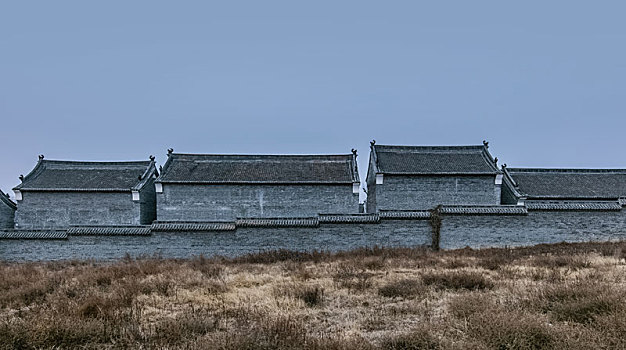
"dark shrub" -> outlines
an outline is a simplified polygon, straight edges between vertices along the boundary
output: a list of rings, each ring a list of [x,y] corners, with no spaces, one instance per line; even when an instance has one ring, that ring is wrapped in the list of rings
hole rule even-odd
[[[345,288],[360,291],[370,288],[372,285],[371,277],[375,275],[365,270],[356,268],[354,265],[347,264],[343,264],[339,266],[338,272],[333,275],[333,280],[336,286],[340,288]]]
[[[462,271],[448,271],[444,272],[430,272],[422,275],[422,281],[427,285],[431,285],[443,289],[451,289],[456,290],[461,289],[474,290],[491,289],[495,285],[491,281],[479,273]]]
[[[244,255],[236,258],[230,259],[231,262],[238,263],[265,264],[287,261],[295,261],[299,262],[312,261],[316,262],[328,257],[331,254],[321,251],[302,252],[283,249],[276,250],[266,251]]]
[[[576,270],[584,268],[589,268],[591,265],[590,261],[584,258],[585,257],[566,255],[542,255],[533,257],[528,261],[531,266],[539,267],[554,268],[567,267]]]
[[[175,344],[184,343],[199,336],[215,331],[219,322],[219,318],[216,318],[209,313],[204,311],[196,311],[181,314],[174,318],[163,320],[155,326],[155,331],[153,336],[160,344]]]
[[[515,312],[508,312],[491,308],[474,314],[468,318],[468,331],[469,335],[485,344],[485,348],[494,349],[530,349],[528,350],[553,349],[559,344],[559,339],[554,330],[544,322],[531,315],[526,315]]]
[[[491,298],[493,297],[482,293],[478,294],[474,293],[460,295],[452,299],[449,304],[449,310],[452,315],[458,318],[465,319],[475,314],[483,312],[492,307],[492,303]]]
[[[108,309],[108,305],[104,299],[94,296],[90,296],[80,304],[77,310],[78,315],[84,318],[97,318],[103,316],[106,309]]]
[[[391,282],[383,286],[378,289],[378,294],[383,297],[394,298],[398,297],[403,298],[410,298],[422,295],[426,292],[425,287],[419,280],[411,279],[402,279],[402,280]]]
[[[274,288],[274,295],[277,297],[286,297],[290,298],[299,299],[303,301],[307,306],[312,307],[319,305],[323,302],[324,296],[324,289],[318,286],[311,286],[299,284],[283,284],[285,285],[278,286]]]
[[[596,316],[609,314],[609,313],[623,310],[624,297],[622,292],[613,288],[609,285],[598,283],[590,283],[578,282],[571,284],[552,285],[546,288],[538,295],[536,302],[540,304],[542,311],[551,313],[554,318],[558,321],[570,321],[585,324],[593,322]]]
[[[215,260],[206,258],[202,255],[191,259],[190,264],[193,269],[201,272],[205,276],[209,278],[219,278],[223,276],[225,270],[223,265],[219,264]]]
[[[485,269],[494,271],[500,269],[500,267],[507,265],[511,263],[511,259],[505,256],[501,255],[496,255],[492,256],[486,257],[479,259],[477,265]]]
[[[315,286],[316,287],[307,287],[302,290],[298,291],[297,294],[298,298],[304,301],[307,306],[312,307],[316,306],[322,303],[324,295],[324,291],[323,288]]]
[[[616,309],[615,301],[601,296],[596,298],[591,299],[575,300],[555,305],[552,308],[552,313],[557,321],[567,321],[585,324],[593,322],[597,315],[605,315]]]

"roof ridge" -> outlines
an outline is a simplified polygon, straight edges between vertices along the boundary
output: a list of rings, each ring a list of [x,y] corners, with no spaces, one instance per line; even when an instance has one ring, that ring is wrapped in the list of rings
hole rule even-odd
[[[507,167],[507,170],[512,173],[517,172],[525,172],[532,173],[530,172],[545,173],[601,173],[626,173],[626,168],[515,168]]]
[[[486,147],[483,145],[384,145],[376,144],[372,147],[377,148],[381,148],[404,149],[427,150],[481,150]]]
[[[10,199],[10,197],[1,190],[0,191],[0,200],[2,201],[14,209],[16,209],[16,203]]]
[[[325,157],[351,157],[353,153],[339,154],[234,154],[217,154],[205,153],[207,154],[199,153],[171,153],[170,156],[180,156],[203,157],[287,157]]]
[[[122,165],[125,164],[147,164],[151,162],[151,160],[121,161],[84,161],[62,160],[57,160],[43,159],[41,162],[44,164],[48,163],[67,164],[109,164],[113,165],[118,164]]]

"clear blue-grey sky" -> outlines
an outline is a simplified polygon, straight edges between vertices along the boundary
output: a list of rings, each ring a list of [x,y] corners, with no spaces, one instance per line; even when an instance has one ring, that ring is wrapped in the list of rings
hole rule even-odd
[[[490,141],[493,155],[513,166],[626,167],[626,103],[626,2],[622,1],[299,1],[2,1],[0,7],[0,114],[2,130],[0,188],[6,192],[19,182],[18,175],[30,172],[40,152],[50,159],[101,160],[147,159],[153,153],[161,165],[170,146],[178,152],[217,153],[348,153],[352,147],[359,150],[362,177],[366,174],[369,140],[374,138],[382,144],[479,144],[484,138]]]

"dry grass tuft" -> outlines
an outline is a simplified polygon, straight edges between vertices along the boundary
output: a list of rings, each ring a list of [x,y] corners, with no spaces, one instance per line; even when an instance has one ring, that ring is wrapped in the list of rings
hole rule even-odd
[[[198,257],[186,260],[174,260],[151,257],[139,259],[126,258],[114,263],[75,261],[43,263],[0,263],[0,349],[76,348],[251,349],[357,350],[392,349],[553,349],[626,348],[626,260],[626,242],[559,244],[511,249],[465,249],[435,252],[422,248],[364,248],[341,253],[270,251],[232,259]]]

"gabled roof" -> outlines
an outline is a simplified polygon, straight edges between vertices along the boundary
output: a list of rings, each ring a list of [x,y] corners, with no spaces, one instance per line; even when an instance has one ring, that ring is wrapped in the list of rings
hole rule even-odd
[[[16,208],[16,204],[10,199],[8,195],[2,192],[2,190],[0,190],[0,202],[4,203],[5,204],[11,208],[15,210]]]
[[[25,191],[91,191],[122,192],[141,189],[148,181],[153,174],[158,175],[154,161],[100,162],[45,160],[41,156],[39,161],[35,167],[14,190]]]
[[[340,155],[224,155],[202,154],[183,154],[170,152],[161,175],[156,182],[167,183],[196,184],[215,184],[219,183],[260,184],[350,184],[360,182],[356,160],[356,153]]]
[[[488,151],[487,143],[479,146],[404,146],[378,145],[372,142],[372,151],[371,155],[374,159],[374,172],[378,174],[401,175],[479,175],[496,174],[501,172],[497,167],[496,162]]]
[[[559,169],[537,168],[505,168],[507,172],[515,182],[516,190],[529,199],[615,199],[626,196],[626,169]]]

